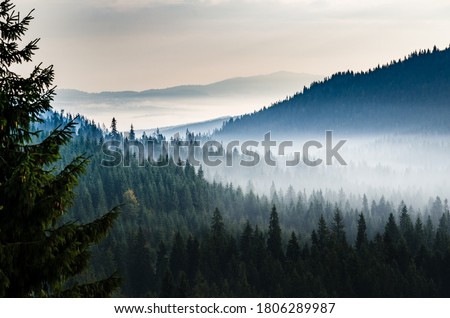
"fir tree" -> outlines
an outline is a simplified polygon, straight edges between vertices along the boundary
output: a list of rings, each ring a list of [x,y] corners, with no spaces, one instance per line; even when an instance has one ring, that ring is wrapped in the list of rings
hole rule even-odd
[[[248,262],[251,260],[251,256],[253,236],[253,229],[248,220],[247,221],[242,234],[241,233],[240,245],[241,253],[241,257],[244,261]]]
[[[76,157],[66,166],[61,168],[59,149],[69,142],[76,123],[70,121],[67,125],[58,127],[43,140],[41,134],[33,128],[35,123],[41,123],[43,114],[50,111],[54,93],[53,81],[54,73],[52,66],[42,68],[40,64],[34,67],[28,78],[14,72],[16,66],[25,62],[31,62],[33,54],[37,49],[38,40],[33,40],[20,49],[20,43],[33,18],[31,12],[21,19],[10,0],[5,0],[0,3],[0,142],[1,146],[0,177],[0,297],[53,296],[106,296],[118,286],[119,280],[113,276],[107,279],[87,284],[77,284],[67,285],[66,281],[83,271],[88,263],[91,245],[97,242],[106,235],[117,215],[115,209],[90,224],[65,223],[61,225],[61,217],[72,203],[73,195],[72,189],[76,185],[78,177],[84,170],[88,160],[82,156]]]
[[[281,228],[279,223],[278,214],[274,205],[273,207],[270,216],[269,226],[269,230],[267,242],[268,250],[274,259],[281,260],[283,259],[284,255],[283,256],[281,237]]]
[[[188,279],[192,282],[194,279],[197,273],[199,265],[200,255],[200,251],[199,244],[198,240],[190,235],[187,241],[186,246],[186,253],[187,257],[186,264]]]
[[[296,236],[294,232],[292,232],[291,235],[291,237],[288,243],[286,252],[286,256],[289,261],[295,262],[299,259],[300,255],[300,248],[297,237]]]
[[[120,136],[120,135],[117,129],[117,122],[114,116],[112,119],[110,129],[111,127],[110,137],[115,140],[118,140]]]
[[[333,217],[332,229],[332,233],[334,237],[336,244],[341,245],[345,245],[346,243],[346,236],[344,228],[343,219],[339,210],[340,209],[336,209],[336,210]]]
[[[399,228],[402,236],[405,241],[410,249],[413,249],[414,243],[414,226],[408,213],[408,211],[406,206],[403,202],[401,209],[401,211],[399,223]]]
[[[141,227],[139,227],[138,232],[131,243],[128,260],[130,290],[129,293],[134,297],[146,297],[150,289],[154,284],[154,276],[152,262],[149,250],[144,233]]]
[[[179,273],[185,269],[186,257],[186,250],[183,238],[182,237],[180,232],[178,231],[175,235],[172,246],[172,249],[170,255],[170,269],[173,274],[175,280],[179,279],[178,278]]]
[[[368,200],[366,194],[364,194],[363,197],[363,210],[362,212],[367,215],[368,215],[369,211]]]
[[[129,133],[129,139],[130,141],[134,141],[136,138],[136,137],[133,125],[131,124],[130,130]],[[117,129],[116,130],[117,132]]]
[[[319,250],[323,252],[328,245],[330,240],[330,235],[329,230],[324,217],[323,214],[321,214],[318,225],[317,236],[317,241]]]
[[[367,228],[364,216],[362,213],[359,215],[356,242],[355,246],[358,251],[367,246],[368,240],[366,230]]]
[[[212,221],[211,226],[211,231],[212,237],[216,240],[218,240],[223,239],[225,232],[224,224],[223,222],[223,218],[218,208],[216,208],[213,213]]]

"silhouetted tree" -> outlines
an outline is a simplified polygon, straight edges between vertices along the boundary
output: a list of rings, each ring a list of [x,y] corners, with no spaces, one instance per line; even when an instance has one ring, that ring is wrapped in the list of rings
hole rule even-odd
[[[10,0],[5,0],[0,3],[0,142],[1,146],[0,175],[0,297],[59,296],[107,296],[119,285],[119,280],[115,277],[87,284],[79,284],[65,285],[67,279],[72,278],[86,269],[89,259],[91,246],[101,240],[107,234],[118,214],[116,209],[88,224],[81,225],[73,222],[62,224],[61,218],[70,206],[74,196],[72,191],[80,175],[84,172],[87,162],[86,157],[78,156],[65,166],[60,161],[60,149],[70,141],[75,127],[74,121],[70,121],[66,125],[58,127],[47,136],[43,136],[33,128],[35,124],[43,124],[42,114],[50,111],[54,93],[52,85],[54,74],[52,66],[42,68],[40,64],[33,69],[28,77],[23,77],[14,71],[17,65],[31,61],[37,47],[38,40],[33,40],[24,46],[19,45],[32,19],[31,13],[21,19]]]
[[[281,233],[281,228],[279,223],[278,214],[274,205],[271,211],[269,223],[269,229],[267,242],[268,250],[271,256],[275,259],[279,260],[283,260],[284,257],[282,248]]]

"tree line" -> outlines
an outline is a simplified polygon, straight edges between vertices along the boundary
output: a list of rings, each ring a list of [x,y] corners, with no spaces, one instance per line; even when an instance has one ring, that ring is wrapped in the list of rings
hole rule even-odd
[[[397,218],[391,213],[383,231],[370,240],[367,235],[367,227],[364,215],[359,213],[357,238],[353,245],[348,242],[341,212],[336,208],[332,221],[327,223],[322,215],[312,234],[290,232],[288,241],[284,242],[278,214],[275,205],[271,210],[267,226],[263,228],[246,223],[237,235],[232,235],[225,224],[219,209],[214,209],[209,229],[202,239],[190,235],[186,237],[177,231],[169,242],[161,241],[158,245],[156,260],[152,262],[145,231],[141,227],[131,242],[127,257],[128,262],[122,270],[125,277],[129,277],[123,291],[134,297],[152,296],[157,297],[449,297],[450,274],[448,268],[450,261],[449,239],[450,231],[450,216],[448,210],[441,218],[436,232],[430,229],[419,220],[413,223],[406,207],[402,207],[401,213]]]
[[[270,196],[259,195],[251,190],[245,191],[230,184],[210,183],[205,180],[201,169],[196,170],[187,162],[177,164],[170,160],[164,167],[130,165],[130,167],[101,167],[100,142],[108,137],[93,123],[80,118],[76,137],[69,146],[63,149],[63,157],[73,155],[73,151],[85,151],[93,154],[87,173],[80,177],[74,204],[70,212],[71,219],[89,220],[105,209],[123,203],[118,223],[105,240],[93,249],[93,257],[90,269],[83,274],[84,279],[100,277],[115,268],[124,281],[115,295],[136,297],[229,296],[303,297],[308,296],[377,297],[445,295],[449,227],[448,202],[437,197],[422,214],[403,203],[397,207],[383,197],[372,202],[364,195],[359,209],[350,207],[345,193],[341,191],[338,202],[327,201],[320,189],[308,196],[303,192],[288,191],[283,194],[272,187]],[[47,119],[54,124],[59,120],[65,122],[66,115],[54,114]]]

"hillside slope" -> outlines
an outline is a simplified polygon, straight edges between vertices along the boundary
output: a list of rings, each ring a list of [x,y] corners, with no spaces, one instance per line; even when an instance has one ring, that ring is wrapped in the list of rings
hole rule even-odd
[[[270,130],[276,134],[309,133],[327,130],[338,130],[344,132],[370,133],[377,132],[448,132],[450,115],[450,48],[441,51],[436,49],[412,53],[403,60],[393,61],[387,65],[364,72],[355,73],[350,71],[335,74],[320,82],[316,82],[296,95],[272,106],[228,122],[219,135],[260,135]]]

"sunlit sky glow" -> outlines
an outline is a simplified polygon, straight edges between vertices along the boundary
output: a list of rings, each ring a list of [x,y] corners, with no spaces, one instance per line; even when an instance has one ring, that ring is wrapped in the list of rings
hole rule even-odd
[[[429,48],[435,45],[442,49],[450,44],[450,2],[446,0],[418,1],[316,0],[241,0],[19,0],[16,7],[24,13],[35,7],[35,19],[26,38],[41,37],[40,50],[34,60],[55,65],[56,75],[55,83],[61,88],[74,88],[92,92],[108,90],[140,90],[186,84],[203,84],[232,77],[262,74],[283,70],[287,71],[328,75],[334,72],[347,69],[360,70],[369,68],[403,56],[416,49]]]

